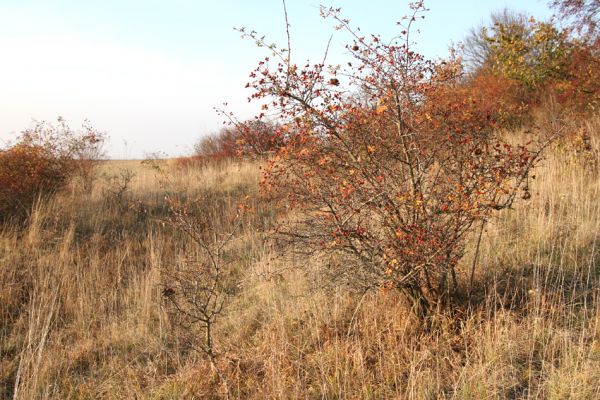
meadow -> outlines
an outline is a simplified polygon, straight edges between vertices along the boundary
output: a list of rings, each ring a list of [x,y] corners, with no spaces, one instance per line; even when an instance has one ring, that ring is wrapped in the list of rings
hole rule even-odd
[[[429,60],[414,51],[413,33],[428,11],[423,1],[410,2],[410,13],[399,21],[396,38],[364,34],[336,8],[320,7],[320,14],[349,39],[344,49],[352,62],[335,66],[294,62],[286,1],[282,1],[288,46],[280,48],[252,29],[236,30],[267,53],[248,76],[249,101],[261,102],[260,113],[244,122],[227,110],[217,110],[226,121],[222,129],[200,139],[190,156],[176,159],[106,160],[103,151],[108,136],[85,122],[79,130],[71,129],[61,116],[56,123],[38,121],[0,149],[0,399],[600,399],[600,361],[600,36],[597,0],[550,2],[557,15],[546,21],[507,10],[492,15],[489,24],[475,29],[444,59]]]
[[[600,118],[589,119],[585,125],[590,141],[585,148],[575,148],[572,141],[555,143],[545,154],[530,185],[531,198],[499,213],[483,229],[469,303],[451,314],[437,313],[425,324],[419,322],[406,300],[393,290],[376,290],[362,293],[327,279],[325,263],[318,256],[302,257],[280,252],[269,238],[277,217],[286,210],[275,210],[260,199],[261,160],[233,160],[182,166],[173,160],[153,161],[104,161],[98,168],[91,188],[74,179],[64,191],[35,203],[26,226],[4,223],[0,237],[0,397],[8,399],[176,399],[261,398],[350,399],[589,399],[600,398],[600,201],[600,176],[597,169],[600,153]],[[184,203],[190,216],[209,222],[214,232],[229,232],[242,199],[248,207],[223,253],[227,269],[223,308],[214,320],[212,335],[216,357],[211,361],[201,347],[205,333],[201,324],[184,324],[170,307],[168,290],[177,271],[203,255],[201,245],[171,221],[172,210],[165,197]],[[475,230],[459,268],[459,279],[468,280],[479,232]]]

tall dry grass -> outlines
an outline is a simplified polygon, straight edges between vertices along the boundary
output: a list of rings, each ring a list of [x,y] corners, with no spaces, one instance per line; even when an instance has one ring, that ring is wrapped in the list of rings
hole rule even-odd
[[[247,196],[254,211],[246,220],[228,250],[236,282],[214,334],[219,354],[218,361],[230,398],[282,398],[332,399],[336,398],[459,399],[600,399],[600,264],[598,255],[600,228],[600,176],[597,169],[600,132],[600,119],[587,126],[593,133],[591,147],[580,152],[560,145],[549,151],[530,186],[533,197],[485,225],[475,272],[472,303],[459,315],[438,315],[427,324],[419,323],[401,298],[394,291],[359,294],[322,280],[320,261],[279,256],[270,246],[266,234],[276,215],[261,203],[258,196],[259,164],[232,163],[195,169],[175,169],[165,161],[156,168],[131,161],[105,163],[91,192],[83,192],[77,185],[49,202],[35,206],[27,230],[4,225],[0,234],[0,398],[31,399],[142,398],[157,399],[226,398],[225,390],[204,354],[193,349],[200,338],[199,328],[178,326],[166,311],[162,290],[169,269],[195,256],[197,246],[190,238],[169,226],[165,195],[178,196],[195,213],[206,213],[216,219],[235,212],[238,200]],[[476,236],[460,270],[464,285],[468,285]]]

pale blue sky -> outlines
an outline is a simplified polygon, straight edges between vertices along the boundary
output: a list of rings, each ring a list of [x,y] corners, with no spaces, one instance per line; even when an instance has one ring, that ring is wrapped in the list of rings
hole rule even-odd
[[[246,102],[248,91],[243,88],[249,72],[266,53],[231,28],[245,26],[265,34],[273,41],[284,44],[284,24],[281,0],[242,1],[238,0],[209,1],[199,0],[114,0],[94,1],[72,0],[0,0],[0,146],[36,119],[54,120],[59,114],[74,127],[87,118],[96,127],[110,135],[109,154],[115,158],[143,157],[147,153],[159,151],[171,156],[188,153],[197,138],[219,128],[222,120],[212,109],[225,101],[241,118],[250,117],[256,108]],[[298,62],[309,58],[319,61],[333,24],[319,18],[319,4],[342,6],[343,13],[365,32],[381,33],[385,37],[393,36],[396,28],[395,23],[407,11],[406,0],[335,1],[287,0],[295,56]],[[549,18],[552,13],[545,0],[430,0],[425,3],[431,10],[420,27],[418,50],[430,57],[444,56],[451,42],[459,42],[471,28],[485,22],[492,11],[508,8],[529,13],[539,18]],[[330,61],[343,60],[345,37],[338,31],[332,44]]]

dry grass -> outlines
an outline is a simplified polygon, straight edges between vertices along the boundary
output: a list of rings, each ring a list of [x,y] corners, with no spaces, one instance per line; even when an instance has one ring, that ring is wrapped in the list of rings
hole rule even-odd
[[[164,194],[175,194],[194,210],[219,218],[235,211],[238,200],[248,195],[254,211],[228,250],[237,283],[214,333],[220,353],[219,362],[232,398],[397,399],[600,399],[600,264],[598,255],[600,227],[600,177],[593,161],[598,159],[600,122],[594,121],[592,150],[581,154],[559,147],[552,149],[531,186],[533,198],[504,213],[486,227],[475,277],[475,303],[461,315],[438,315],[428,325],[419,324],[401,299],[393,291],[361,295],[314,280],[306,271],[322,268],[316,261],[276,257],[263,236],[275,216],[258,199],[259,166],[252,163],[233,163],[199,169],[175,170],[165,161],[160,167],[167,175],[136,161],[106,162],[92,191],[86,194],[77,186],[33,210],[30,224],[25,231],[5,225],[0,233],[0,398],[33,399],[147,398],[152,399],[225,398],[225,392],[207,359],[192,349],[201,332],[176,326],[165,311],[161,290],[165,271],[194,255],[195,243],[163,222],[168,215]],[[464,261],[462,276],[469,276],[472,251]],[[126,169],[135,175],[128,183],[123,173]]]

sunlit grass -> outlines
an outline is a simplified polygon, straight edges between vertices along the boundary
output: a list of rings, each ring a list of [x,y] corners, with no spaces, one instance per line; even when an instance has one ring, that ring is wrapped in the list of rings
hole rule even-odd
[[[165,196],[179,196],[195,211],[217,216],[234,211],[239,200],[249,196],[253,211],[230,249],[239,283],[217,325],[216,338],[231,398],[320,398],[477,399],[483,398],[592,399],[600,397],[600,265],[597,247],[600,233],[600,176],[591,163],[598,158],[597,125],[591,154],[579,154],[557,147],[551,150],[530,183],[532,195],[485,226],[475,277],[474,303],[459,315],[439,315],[425,325],[418,322],[402,299],[394,292],[374,292],[361,295],[314,278],[323,276],[306,272],[324,268],[317,260],[282,257],[275,252],[263,231],[273,223],[274,213],[259,200],[260,164],[253,162],[232,162],[200,168],[176,169],[169,161],[159,162],[158,169],[138,161],[108,161],[100,167],[92,192],[84,193],[76,184],[47,203],[37,205],[26,231],[6,225],[0,232],[0,398],[32,399],[37,398],[223,398],[223,388],[203,355],[192,348],[200,332],[174,325],[164,310],[161,289],[165,270],[194,255],[194,242],[169,227]],[[474,246],[470,246],[460,273],[466,283],[469,274]],[[122,171],[130,171],[131,181],[122,181]],[[120,183],[125,185],[121,196],[117,196]]]

